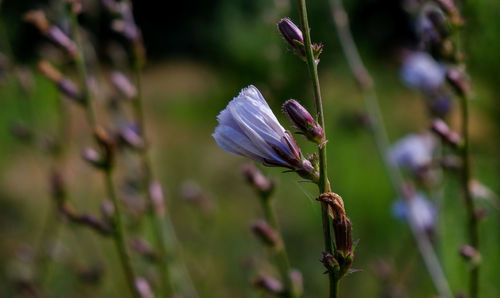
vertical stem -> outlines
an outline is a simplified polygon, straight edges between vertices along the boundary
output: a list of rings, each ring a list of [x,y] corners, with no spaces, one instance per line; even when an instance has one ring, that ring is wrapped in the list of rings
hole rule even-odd
[[[114,208],[113,225],[115,230],[114,233],[114,237],[116,248],[118,252],[119,256],[125,275],[130,290],[134,297],[141,298],[135,286],[135,273],[132,265],[130,256],[127,250],[126,240],[125,235],[125,231],[123,225],[123,216],[121,212],[121,207],[117,196],[114,187],[112,176],[112,169],[106,169],[104,173],[107,192],[111,199],[113,203]]]
[[[146,189],[146,196],[149,204],[148,215],[150,221],[153,227],[157,244],[161,255],[162,262],[160,269],[162,276],[162,280],[164,295],[175,294],[177,286],[172,277],[171,267],[172,263],[169,261],[174,253],[179,258],[178,249],[178,240],[167,208],[165,208],[164,213],[160,214],[154,210],[155,202],[150,192]],[[134,116],[142,136],[146,140],[145,125],[143,107],[142,82],[141,67],[137,57],[134,57],[135,61],[134,66],[134,70],[136,81],[137,91],[137,96],[134,100],[133,105]],[[147,148],[140,152],[140,158],[144,172],[144,183],[148,188],[153,182],[154,178],[148,149]],[[198,295],[193,285],[188,272],[182,260],[180,260],[183,271],[182,275],[185,294],[191,297],[197,297]],[[170,237],[170,242],[171,250],[167,243],[166,231]]]
[[[274,253],[275,253],[276,263],[280,272],[286,291],[286,297],[294,298],[299,296],[294,285],[290,275],[291,269],[285,245],[283,240],[272,204],[270,197],[266,197],[261,199],[265,217],[266,220],[270,225],[278,234],[280,238],[281,242],[279,246],[275,248]]]
[[[125,233],[122,221],[121,207],[115,191],[111,168],[109,168],[104,171],[105,177],[105,182],[108,195],[113,202],[114,208],[114,212],[113,221],[115,230],[113,236],[120,259],[123,271],[126,276],[127,284],[134,298],[140,298],[140,296],[135,285],[136,277],[126,245]],[[88,123],[93,131],[95,131],[97,124],[94,110],[92,106],[92,102],[87,82],[87,73],[85,64],[85,60],[82,49],[82,44],[77,17],[76,13],[70,12],[70,18],[71,30],[77,46],[77,53],[75,60],[78,72],[80,78],[86,113]]]
[[[307,11],[305,0],[298,0],[299,11],[304,39],[304,44],[306,55],[306,59],[308,68],[312,81],[314,96],[315,100],[316,116],[317,121],[326,133],[321,94],[316,62],[312,51],[311,44],[310,30],[308,22]],[[326,143],[318,145],[320,176],[318,184],[320,194],[331,191],[330,183],[327,176],[327,166]],[[328,253],[333,254],[332,240],[331,236],[330,223],[328,212],[328,208],[326,204],[322,202],[321,208],[324,244],[324,250]],[[333,272],[329,272],[330,297],[338,297],[337,283],[336,278]]]
[[[398,166],[390,161],[387,154],[389,150],[389,141],[372,79],[361,59],[349,28],[348,16],[342,4],[342,0],[330,0],[331,9],[334,22],[342,49],[352,73],[361,91],[367,112],[371,121],[372,135],[392,186],[395,193],[402,198],[406,196],[402,190],[404,182],[401,172]],[[436,289],[440,296],[450,298],[453,296],[449,286],[445,275],[435,251],[427,235],[417,229],[414,218],[408,217],[408,223],[415,241]]]
[[[468,128],[469,124],[468,98],[462,95],[460,99],[462,116],[462,125],[463,147],[461,151],[461,157],[463,162],[462,177],[462,185],[467,215],[467,225],[470,245],[476,249],[479,253],[479,240],[478,221],[475,212],[475,206],[472,194],[469,187],[471,171],[469,149],[470,145]],[[473,267],[470,272],[469,289],[469,298],[477,298],[479,294],[479,264],[473,264]]]

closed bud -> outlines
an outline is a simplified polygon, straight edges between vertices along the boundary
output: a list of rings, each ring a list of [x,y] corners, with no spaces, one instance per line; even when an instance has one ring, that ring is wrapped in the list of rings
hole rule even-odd
[[[115,71],[116,72],[111,73],[110,78],[111,81],[115,88],[124,96],[128,99],[132,99],[136,97],[137,95],[137,89],[123,73]]]
[[[150,184],[149,189],[149,194],[152,200],[153,204],[151,207],[156,214],[162,217],[165,213],[165,201],[163,191],[161,185],[158,181],[154,181]]]
[[[136,149],[140,150],[145,148],[145,142],[143,138],[141,136],[137,128],[133,125],[129,125],[124,127],[120,130],[120,139],[126,144],[130,147]]]
[[[278,29],[282,35],[288,43],[296,52],[300,57],[305,58],[304,40],[302,32],[291,20],[287,18],[283,18],[278,24]]]
[[[280,238],[278,234],[266,221],[262,220],[257,220],[259,221],[255,221],[252,225],[252,230],[255,235],[266,245],[273,248],[278,247],[281,243]]]
[[[264,290],[272,294],[282,294],[284,290],[283,286],[280,281],[272,277],[268,276],[260,276],[253,283],[256,288]]]
[[[308,111],[301,105],[296,100],[290,99],[283,104],[283,110],[291,122],[299,129],[301,133],[305,135],[307,139],[318,144],[321,144],[325,142],[325,138],[323,128],[316,122]]]
[[[140,278],[136,278],[135,283],[136,288],[138,293],[141,298],[153,298],[155,297],[151,288],[148,282],[145,278],[139,277]]]
[[[113,203],[109,200],[103,200],[100,207],[103,218],[107,220],[111,220],[114,214],[114,207]]]
[[[446,73],[446,78],[449,83],[457,93],[458,94],[463,97],[466,97],[470,95],[471,87],[469,79],[466,76],[464,72],[456,68],[450,68]]]
[[[103,163],[103,168],[110,168],[113,164],[115,156],[115,141],[107,131],[102,127],[98,126],[94,131],[94,136],[98,144],[99,144],[103,151],[101,159]]]
[[[243,165],[242,170],[243,174],[247,180],[250,185],[260,194],[262,198],[270,198],[271,195],[274,188],[274,184],[272,180],[264,176],[263,173],[258,170],[257,167],[250,163],[248,163]]]
[[[53,65],[46,61],[43,60],[39,62],[37,67],[40,72],[43,75],[55,84],[56,84],[60,91],[71,99],[78,103],[82,104],[84,103],[82,95],[80,93],[76,84],[68,78],[64,77],[59,70],[56,69]]]
[[[469,245],[463,245],[460,249],[460,255],[465,259],[469,261],[474,265],[478,265],[481,260],[481,257],[479,252],[473,247]]]
[[[99,152],[93,148],[88,147],[83,150],[82,154],[82,158],[90,164],[95,167],[100,169],[105,168],[106,164],[105,160],[103,158]]]
[[[446,122],[441,119],[435,119],[432,123],[431,129],[445,141],[450,144],[454,146],[458,146],[461,142],[461,138],[459,134],[456,132],[451,130]]]

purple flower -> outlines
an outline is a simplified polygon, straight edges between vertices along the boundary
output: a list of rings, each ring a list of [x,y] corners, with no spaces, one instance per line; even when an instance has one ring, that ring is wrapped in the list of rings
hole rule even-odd
[[[311,163],[307,160],[303,158],[300,150],[290,133],[283,128],[280,124],[262,95],[257,88],[251,85],[240,92],[217,117],[219,124],[212,135],[220,147],[230,153],[247,157],[268,166],[276,166],[285,167],[296,171],[309,174],[309,176],[314,174],[314,169]]]
[[[435,225],[436,221],[437,214],[437,210],[434,204],[429,201],[422,193],[417,193],[410,198],[406,200],[399,199],[394,203],[392,207],[392,211],[395,217],[399,219],[408,219],[408,216],[412,220],[416,227],[421,231],[432,231]]]
[[[426,92],[430,92],[439,88],[445,80],[446,74],[446,67],[437,62],[428,54],[424,52],[409,52],[404,59],[401,71],[401,78],[408,86]]]
[[[393,145],[389,153],[389,157],[392,162],[413,171],[417,171],[431,163],[433,157],[433,153],[436,146],[436,141],[431,134],[411,134],[403,138]]]

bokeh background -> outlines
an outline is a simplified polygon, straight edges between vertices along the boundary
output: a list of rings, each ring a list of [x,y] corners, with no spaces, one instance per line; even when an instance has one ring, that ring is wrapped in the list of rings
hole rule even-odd
[[[250,232],[251,221],[263,216],[258,199],[241,174],[241,165],[247,160],[227,154],[217,146],[211,135],[217,123],[216,116],[242,88],[252,84],[260,89],[285,127],[292,128],[280,111],[283,101],[294,98],[313,110],[312,90],[306,67],[293,53],[279,35],[275,25],[285,15],[299,23],[295,0],[215,0],[211,1],[133,1],[135,18],[143,33],[148,59],[143,75],[146,121],[154,161],[153,168],[163,186],[186,264],[201,297],[262,297],[252,286],[253,279],[261,272],[273,272],[265,249]],[[59,94],[55,87],[35,70],[39,59],[62,59],[61,66],[69,76],[74,76],[71,65],[30,25],[21,20],[28,9],[43,8],[54,22],[64,24],[61,1],[23,1],[3,0],[0,7],[0,65],[15,64],[16,74],[8,67],[0,66],[0,282],[0,297],[19,296],[20,281],[31,278],[36,270],[32,255],[39,249],[51,251],[44,281],[52,297],[124,297],[126,290],[112,241],[60,219],[51,200],[47,181],[51,162],[42,149],[57,127]],[[433,297],[434,290],[406,224],[393,216],[391,209],[395,198],[370,135],[360,122],[364,106],[341,51],[327,1],[308,1],[313,40],[325,44],[319,69],[325,108],[328,149],[329,173],[334,191],[342,195],[353,225],[354,238],[359,239],[354,267],[362,270],[343,279],[342,297],[387,297],[386,289],[392,286],[400,297]],[[350,15],[353,34],[363,58],[375,81],[390,139],[394,141],[408,133],[427,131],[430,122],[422,95],[405,87],[399,77],[398,51],[416,42],[412,19],[403,8],[403,1],[349,0],[344,3]],[[494,191],[500,191],[498,82],[500,65],[500,2],[477,0],[462,5],[467,23],[460,37],[474,86],[474,98],[471,104],[471,131],[474,175]],[[291,262],[304,276],[305,297],[325,297],[327,278],[320,262],[322,244],[320,211],[314,186],[298,182],[295,175],[273,168],[261,168],[277,181],[275,204]],[[92,142],[82,110],[67,100],[62,103],[67,110],[69,137],[66,141],[65,167],[70,199],[79,210],[97,213],[104,194],[101,176],[81,159],[80,151]],[[457,251],[466,241],[464,208],[458,192],[456,175],[448,174],[443,179],[444,203],[439,213],[436,247],[451,286],[457,292],[467,290],[467,266]],[[108,75],[116,61],[128,61],[120,45],[124,42],[114,35],[98,1],[85,1],[81,22],[94,49],[96,88],[102,94],[110,94]],[[483,297],[500,297],[497,269],[500,264],[500,218],[497,210],[487,203],[479,203],[489,214],[481,223]],[[19,122],[36,132],[35,141],[21,142],[10,133]],[[105,95],[96,97],[100,122],[109,121],[104,114],[109,99]],[[130,234],[149,234],[147,225],[138,223],[130,216]],[[313,147],[298,136],[299,144],[304,152],[313,152]],[[136,261],[139,271],[153,275],[144,261]],[[453,126],[458,128],[459,118],[456,112],[449,117]],[[41,239],[49,233],[48,247],[39,248]],[[130,172],[116,177],[125,181]]]

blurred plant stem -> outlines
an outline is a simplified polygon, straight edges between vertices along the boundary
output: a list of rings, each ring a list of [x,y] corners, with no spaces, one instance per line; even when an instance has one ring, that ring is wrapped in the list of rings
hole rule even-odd
[[[319,124],[323,129],[326,135],[321,94],[316,62],[313,53],[311,46],[311,41],[310,30],[308,22],[307,10],[305,0],[298,0],[298,4],[302,30],[304,37],[304,44],[306,55],[306,61],[312,82],[315,101],[316,117]],[[318,146],[319,160],[319,166],[320,176],[318,184],[320,194],[326,193],[331,191],[330,183],[327,176],[327,167],[326,142]],[[328,205],[322,201],[321,206],[322,222],[323,228],[324,248],[325,252],[333,255],[333,249],[330,226],[330,220],[328,212]],[[329,273],[330,297],[338,297],[338,285],[339,281],[335,276],[332,270]]]
[[[470,156],[469,149],[470,151],[469,130],[469,118],[468,97],[464,95],[465,96],[460,96],[460,103],[462,120],[461,131],[463,139],[463,146],[461,149],[461,156],[463,165],[461,178],[462,178],[461,184],[466,206],[467,218],[467,224],[470,244],[479,254],[479,238],[478,219],[475,210],[475,206],[470,186],[471,176]],[[469,284],[469,298],[477,298],[479,295],[479,262],[472,264],[472,267],[470,271]]]
[[[400,198],[409,199],[404,190],[405,183],[398,165],[390,161],[388,155],[390,145],[374,86],[373,80],[364,65],[361,59],[349,28],[349,23],[348,16],[342,4],[342,0],[330,0],[331,11],[334,22],[342,49],[355,80],[361,92],[370,121],[370,128],[379,153],[394,191]],[[415,241],[436,289],[440,296],[449,298],[453,297],[445,275],[435,251],[429,238],[424,232],[418,229],[414,219],[408,215],[407,220]]]
[[[291,268],[283,238],[279,228],[272,202],[271,193],[262,194],[261,201],[265,219],[279,236],[280,240],[279,245],[273,249],[275,256],[277,266],[280,272],[281,278],[284,282],[285,296],[292,298],[301,296],[297,291],[298,291],[291,277]]]
[[[115,191],[115,187],[112,175],[112,170],[111,166],[104,169],[104,177],[107,193],[114,205],[113,223],[114,229],[113,237],[120,259],[121,265],[127,280],[127,283],[132,295],[137,298],[141,297],[135,285],[136,281],[136,276],[132,265],[131,258],[127,250],[126,243],[125,230],[123,226],[121,207],[117,195]],[[97,124],[94,110],[92,106],[92,100],[90,91],[88,87],[86,66],[83,51],[81,37],[79,32],[79,28],[77,12],[71,10],[70,15],[70,24],[71,32],[77,47],[77,52],[75,59],[80,80],[85,109],[88,123],[91,128],[92,132],[96,132],[97,128]]]
[[[139,152],[140,158],[144,172],[144,183],[147,187],[145,192],[148,202],[148,216],[154,230],[156,241],[162,262],[160,269],[162,276],[162,284],[164,297],[176,293],[177,287],[171,272],[176,268],[172,268],[173,262],[169,261],[175,259],[179,262],[183,272],[178,272],[177,275],[181,277],[182,287],[185,295],[190,295],[187,297],[197,297],[198,295],[181,258],[179,246],[176,234],[166,206],[161,210],[155,210],[156,203],[150,191],[148,190],[155,181],[151,165],[148,146]],[[136,123],[139,129],[141,136],[146,140],[146,134],[143,108],[142,85],[142,75],[141,77],[142,63],[136,52],[134,56],[134,69],[137,91],[137,96],[133,100],[133,107]]]

